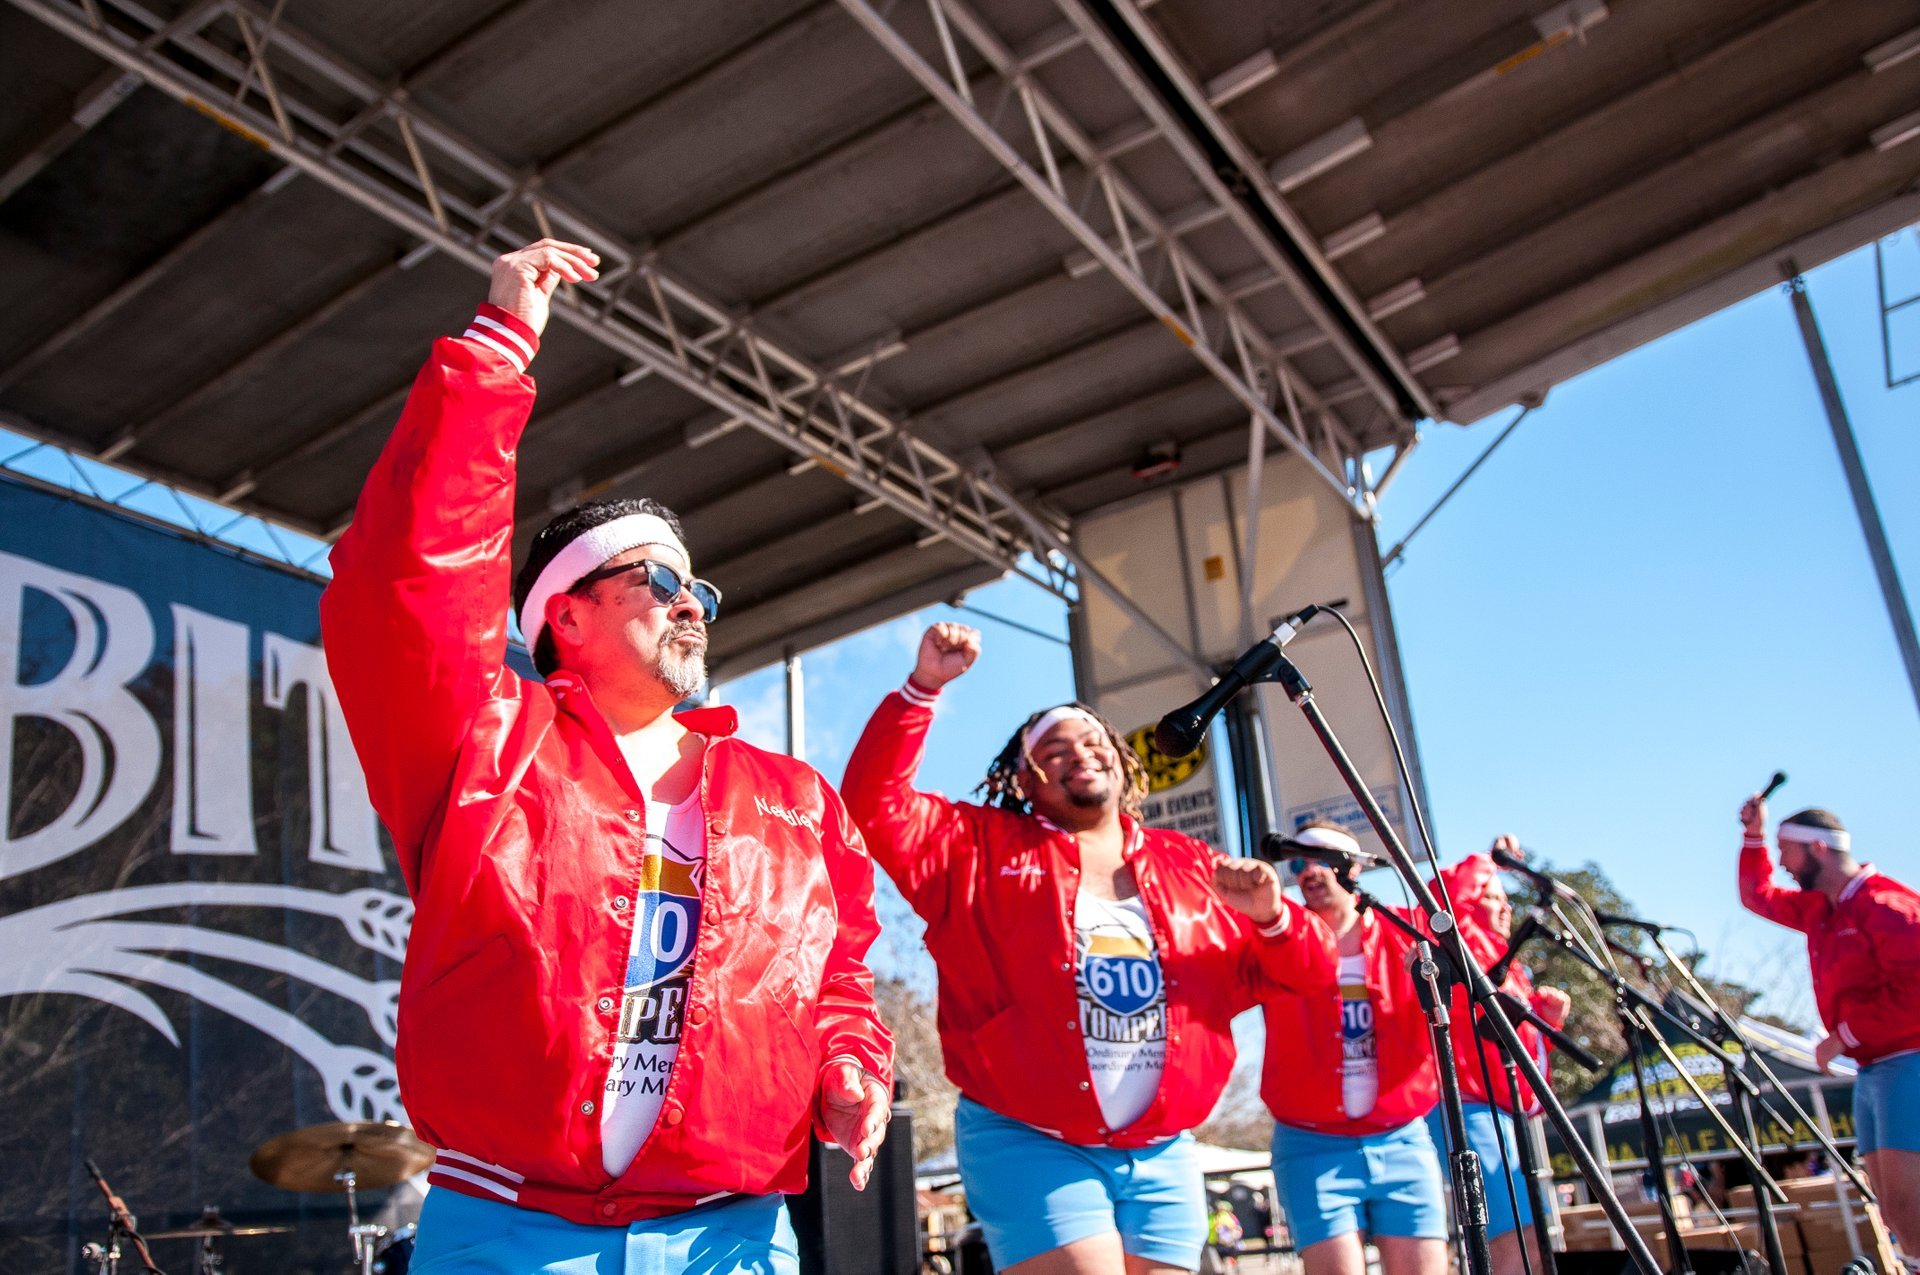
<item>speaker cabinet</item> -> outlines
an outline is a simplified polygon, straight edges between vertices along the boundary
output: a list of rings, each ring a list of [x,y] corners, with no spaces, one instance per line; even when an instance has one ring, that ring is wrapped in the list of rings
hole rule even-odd
[[[802,1275],[914,1275],[919,1265],[920,1247],[915,1191],[912,1121],[910,1109],[897,1105],[865,1192],[856,1191],[847,1178],[852,1163],[843,1151],[814,1139],[809,1156],[809,1186],[803,1195],[788,1197],[789,1210],[798,1241]]]

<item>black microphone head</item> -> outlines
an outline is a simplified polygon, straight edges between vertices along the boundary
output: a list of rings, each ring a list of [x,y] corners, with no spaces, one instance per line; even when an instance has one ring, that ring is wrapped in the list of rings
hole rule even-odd
[[[1769,782],[1759,795],[1762,801],[1766,800],[1776,791],[1787,782],[1786,772],[1777,770],[1772,776]]]
[[[1522,860],[1503,849],[1496,848],[1489,851],[1490,858],[1498,865],[1508,870],[1531,874],[1534,870]]]
[[[1197,750],[1206,732],[1206,726],[1197,713],[1182,709],[1168,714],[1155,727],[1152,738],[1156,750],[1170,758],[1185,757]]]

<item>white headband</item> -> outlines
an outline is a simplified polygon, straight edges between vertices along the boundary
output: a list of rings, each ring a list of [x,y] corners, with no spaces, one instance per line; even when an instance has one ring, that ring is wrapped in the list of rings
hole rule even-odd
[[[1318,826],[1297,830],[1288,839],[1299,844],[1358,856],[1362,853],[1360,845],[1356,838],[1342,830]]]
[[[1838,852],[1850,852],[1850,835],[1846,830],[1828,828],[1812,825],[1787,822],[1778,825],[1777,840],[1805,843],[1823,842]]]
[[[679,552],[683,560],[689,559],[684,546],[665,519],[645,513],[621,517],[588,529],[563,547],[540,573],[520,612],[519,623],[529,651],[534,650],[546,625],[545,608],[549,599],[574,587],[578,581],[619,554],[649,544],[668,545]]]
[[[1022,740],[1022,751],[1030,753],[1035,745],[1054,727],[1066,720],[1082,719],[1100,728],[1100,722],[1089,712],[1077,706],[1069,704],[1047,710],[1025,733]]]

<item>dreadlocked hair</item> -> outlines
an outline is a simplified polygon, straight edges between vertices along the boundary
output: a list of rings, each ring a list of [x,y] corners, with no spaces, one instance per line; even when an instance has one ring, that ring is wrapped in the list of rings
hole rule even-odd
[[[985,777],[973,792],[984,795],[985,803],[1022,814],[1031,813],[1031,800],[1019,790],[1018,773],[1023,764],[1038,769],[1024,745],[1025,735],[1040,718],[1057,706],[1051,706],[1032,714],[1017,728],[989,767]],[[1149,788],[1145,766],[1136,752],[1107,718],[1087,705],[1074,701],[1071,706],[1087,713],[1101,726],[1121,763],[1123,784],[1120,805],[1122,812],[1137,820]]]

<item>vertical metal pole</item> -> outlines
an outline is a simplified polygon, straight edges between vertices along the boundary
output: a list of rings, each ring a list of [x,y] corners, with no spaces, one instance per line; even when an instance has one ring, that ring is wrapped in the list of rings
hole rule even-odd
[[[797,760],[805,761],[805,725],[804,678],[800,653],[790,649],[785,655],[786,753]]]
[[[1920,642],[1903,591],[1857,445],[1802,278],[1796,269],[1788,284],[1789,295],[1881,589],[1917,709],[1920,709]]]
[[[1835,1165],[1834,1177],[1836,1182],[1836,1194],[1841,1206],[1841,1214],[1848,1240],[1851,1255],[1857,1258],[1865,1255],[1851,1205],[1852,1193],[1845,1189],[1845,1177]],[[1815,1119],[1831,1141],[1834,1137],[1833,1128],[1822,1085],[1815,1083],[1808,1090]]]

